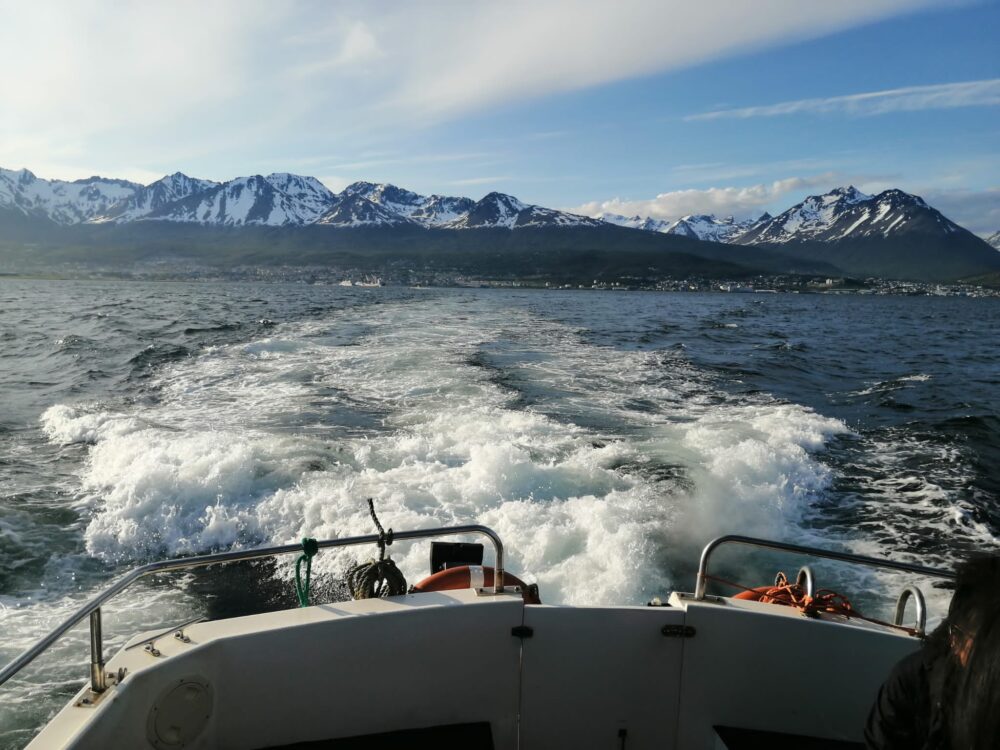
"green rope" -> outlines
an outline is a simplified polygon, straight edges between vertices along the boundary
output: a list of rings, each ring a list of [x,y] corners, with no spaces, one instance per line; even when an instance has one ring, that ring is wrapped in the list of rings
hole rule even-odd
[[[308,538],[303,538],[302,542],[303,554],[297,559],[295,567],[295,583],[297,596],[300,608],[309,606],[310,581],[311,577],[311,561],[318,551],[318,544],[316,539]],[[303,561],[306,563],[306,568],[304,585],[301,576],[300,569]]]

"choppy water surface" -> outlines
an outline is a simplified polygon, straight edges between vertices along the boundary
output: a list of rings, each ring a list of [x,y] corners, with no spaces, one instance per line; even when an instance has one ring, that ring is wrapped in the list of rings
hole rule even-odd
[[[0,280],[0,660],[6,662],[119,572],[138,563],[174,555],[371,532],[364,499],[373,496],[384,523],[399,529],[477,522],[496,528],[508,545],[510,569],[538,581],[546,602],[639,603],[675,588],[690,590],[698,548],[714,535],[736,531],[940,565],[996,543],[1000,528],[1000,309],[997,300],[470,290],[349,289],[292,285],[160,284]],[[111,649],[133,633],[205,614],[215,617],[292,604],[287,563],[154,580],[107,608],[105,629]],[[0,747],[19,747],[83,682],[87,657],[85,629],[80,629],[2,690]],[[872,614],[885,616],[903,579],[817,563],[820,585],[836,585]],[[754,584],[799,561],[735,552],[719,556],[720,572]],[[319,555],[320,592],[338,596],[338,574],[365,550]],[[411,582],[425,574],[427,546],[397,544],[391,550]],[[947,594],[923,582],[933,606],[947,602]]]

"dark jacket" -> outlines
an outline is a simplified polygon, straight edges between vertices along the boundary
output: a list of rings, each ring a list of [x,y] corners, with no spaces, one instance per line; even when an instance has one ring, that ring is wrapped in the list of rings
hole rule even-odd
[[[867,750],[947,750],[947,738],[942,707],[943,690],[947,655],[944,649],[926,646],[898,662],[882,687],[869,715],[864,734]]]

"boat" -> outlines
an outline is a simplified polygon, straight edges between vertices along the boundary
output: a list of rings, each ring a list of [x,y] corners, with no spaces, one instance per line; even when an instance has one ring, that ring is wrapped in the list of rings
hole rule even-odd
[[[667,592],[662,599],[619,606],[563,606],[540,603],[539,592],[504,571],[504,546],[498,534],[483,525],[468,525],[333,539],[159,561],[130,570],[0,672],[0,685],[22,670],[76,624],[90,623],[90,680],[28,745],[35,750],[118,748],[254,749],[385,748],[395,747],[680,749],[741,748],[860,748],[864,721],[878,689],[894,662],[921,646],[927,611],[920,590],[907,586],[898,599],[893,623],[877,623],[831,607],[809,608],[777,604],[756,588],[731,597],[708,594],[712,556],[724,545],[743,545],[938,578],[953,578],[952,571],[737,535],[714,538],[702,551],[692,592]],[[306,563],[306,606],[223,620],[186,622],[135,635],[106,662],[103,649],[101,607],[144,577],[219,564],[299,554]],[[313,556],[328,548],[377,544],[383,552],[391,541],[483,536],[493,547],[492,567],[482,566],[483,545],[434,542],[431,575],[406,592],[382,598],[310,603],[307,574]],[[822,599],[809,566],[801,568],[793,585],[777,580],[776,587]],[[909,601],[917,606],[914,626],[902,625]]]
[[[380,277],[374,276],[369,276],[361,281],[355,282],[353,286],[362,287],[381,287],[385,286],[385,282]]]

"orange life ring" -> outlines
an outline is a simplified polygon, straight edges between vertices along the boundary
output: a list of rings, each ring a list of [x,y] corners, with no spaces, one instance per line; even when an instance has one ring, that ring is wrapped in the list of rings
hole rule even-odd
[[[425,578],[411,587],[411,592],[428,592],[477,588],[492,588],[494,584],[494,568],[487,566],[459,566],[444,569]],[[536,587],[530,587],[514,575],[504,571],[504,586],[515,586],[520,587],[525,603],[532,604],[541,604]]]
[[[730,598],[742,600],[759,601],[775,588],[774,586],[760,586],[755,588],[742,591]]]

